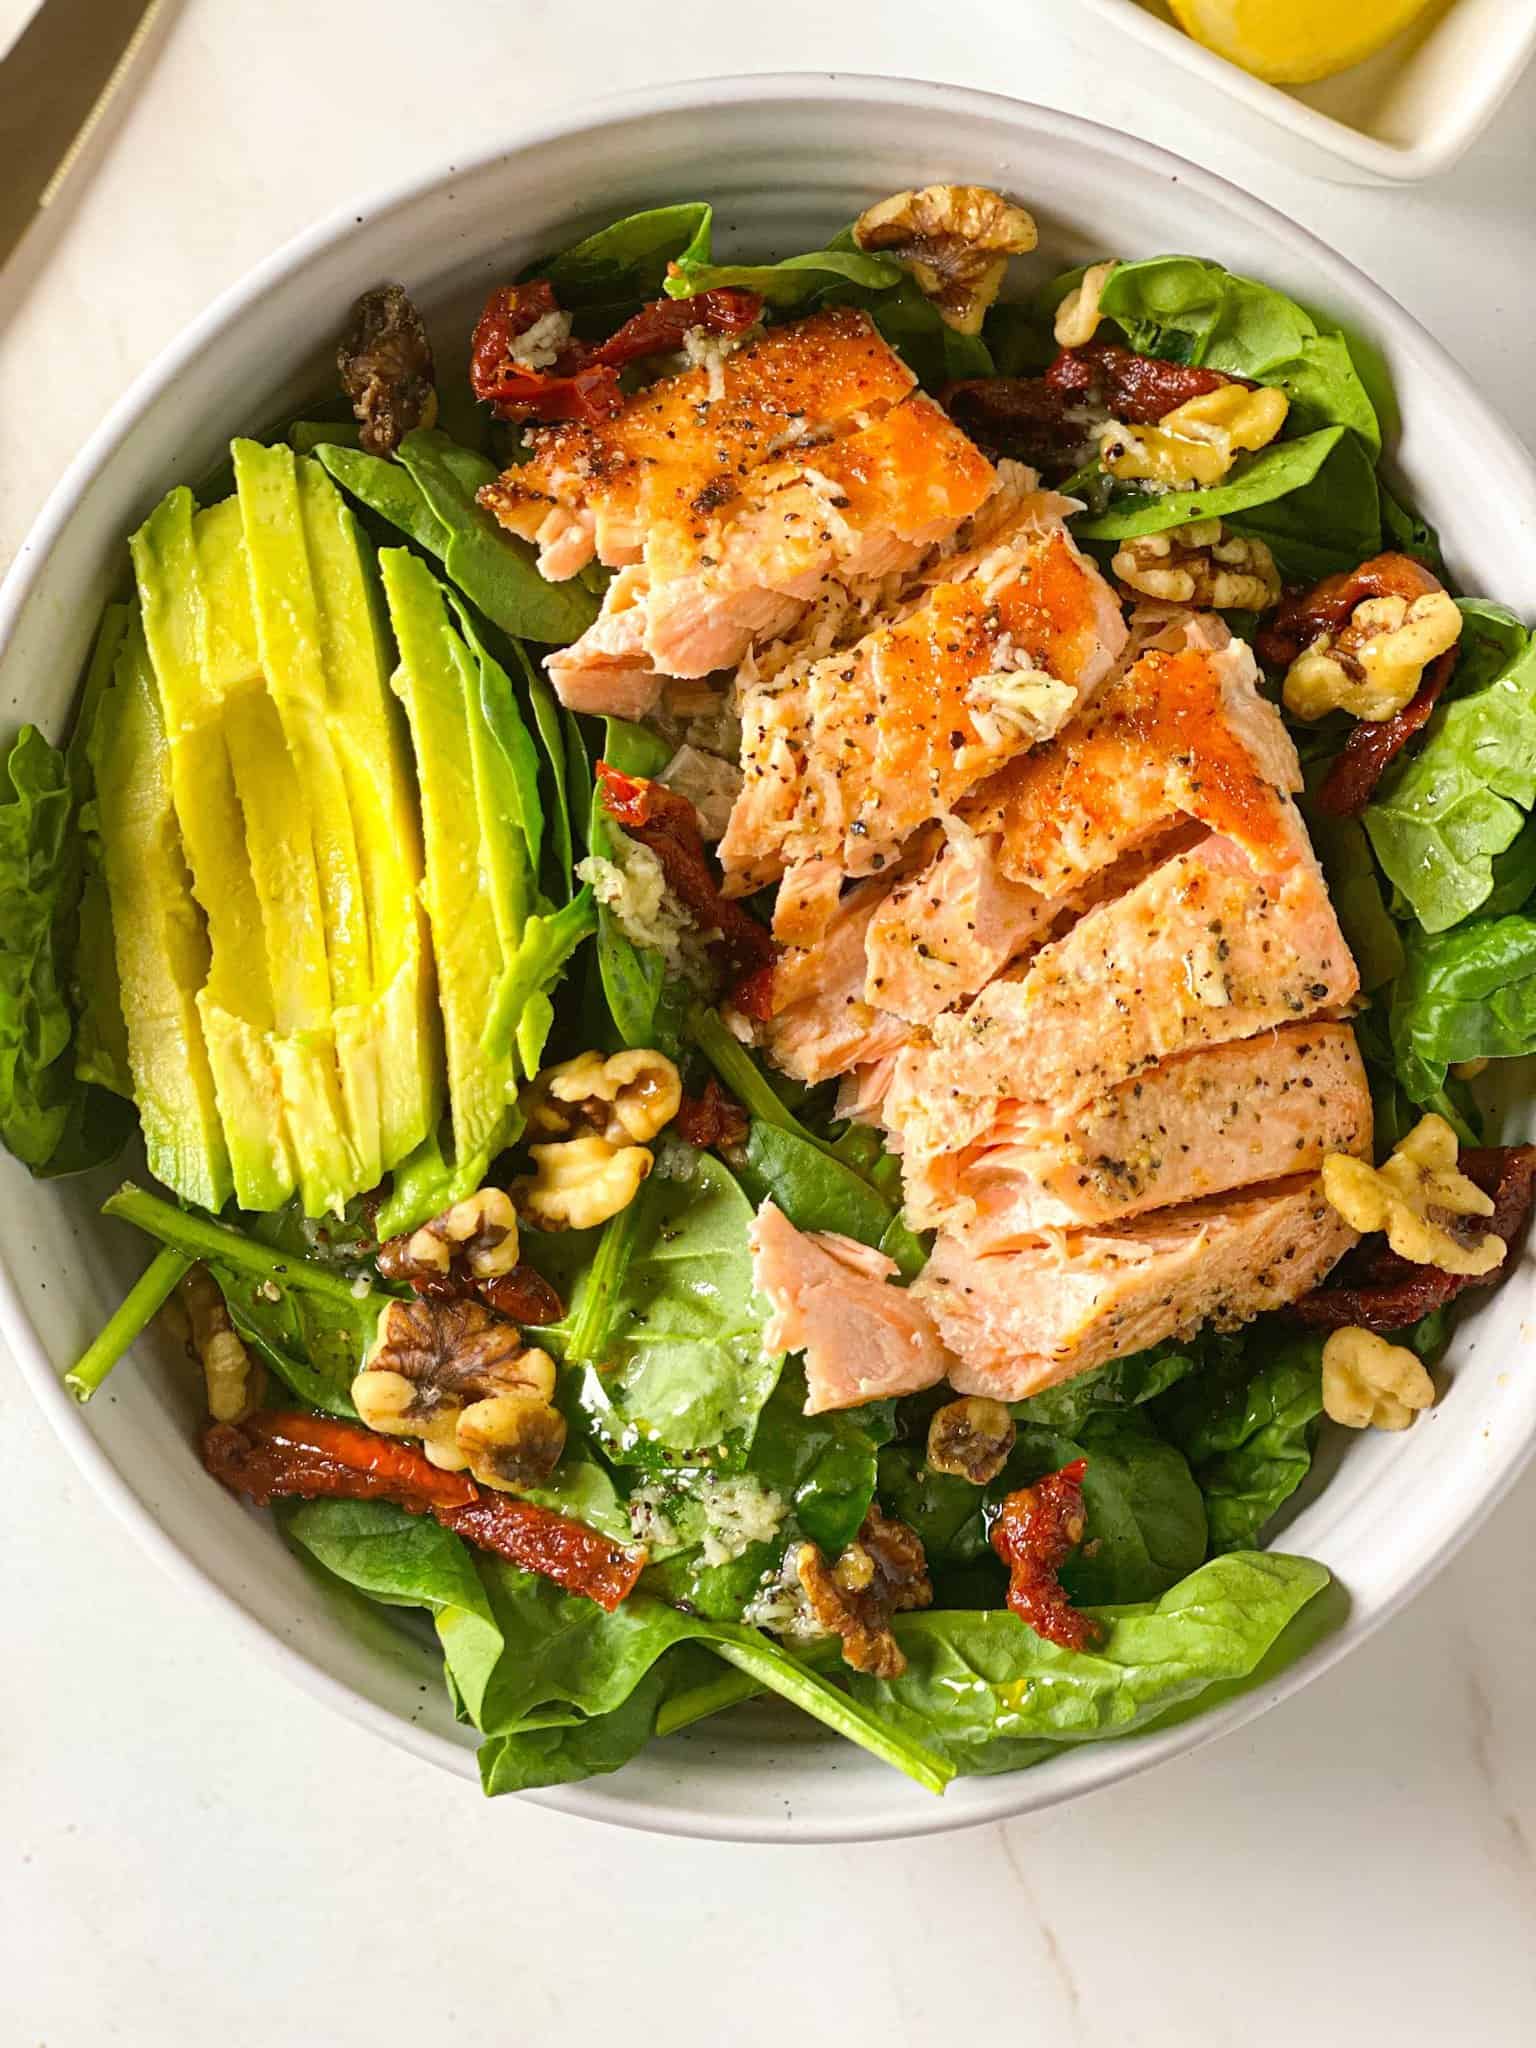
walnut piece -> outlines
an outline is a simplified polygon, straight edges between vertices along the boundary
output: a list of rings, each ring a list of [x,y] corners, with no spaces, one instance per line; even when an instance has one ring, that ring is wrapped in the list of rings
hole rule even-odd
[[[511,1272],[518,1265],[519,1241],[516,1211],[508,1193],[488,1185],[413,1231],[386,1241],[378,1253],[378,1267],[386,1278],[411,1284],[424,1293],[459,1291],[447,1285],[460,1267],[471,1280],[494,1280]]]
[[[816,1544],[802,1542],[795,1556],[795,1572],[818,1624],[843,1638],[843,1659],[850,1667],[875,1677],[894,1678],[906,1668],[906,1659],[889,1626],[892,1614],[931,1605],[933,1593],[922,1543],[914,1531],[872,1504],[856,1538],[830,1566]]]
[[[1444,1119],[1431,1113],[1402,1138],[1387,1161],[1379,1168],[1344,1154],[1327,1155],[1322,1171],[1324,1197],[1351,1227],[1363,1233],[1385,1231],[1391,1249],[1406,1260],[1457,1275],[1482,1277],[1501,1265],[1507,1250],[1504,1239],[1492,1232],[1472,1234],[1461,1219],[1490,1217],[1495,1211],[1495,1201],[1458,1169],[1458,1146],[1454,1131]]]
[[[676,1065],[660,1052],[647,1048],[634,1048],[606,1057],[594,1050],[542,1072],[528,1095],[527,1112],[532,1129],[565,1135],[584,1127],[594,1130],[612,1146],[646,1143],[676,1116],[682,1100],[681,1080]]]
[[[536,1172],[515,1182],[512,1192],[522,1217],[533,1227],[547,1231],[591,1228],[624,1210],[652,1169],[653,1154],[639,1144],[616,1145],[596,1132],[563,1142],[529,1146]]]
[[[962,334],[976,334],[999,292],[1010,256],[1034,250],[1039,238],[1030,213],[986,187],[945,184],[897,193],[866,210],[855,224],[852,235],[859,249],[888,256],[910,272],[924,296],[933,301],[946,324]]]
[[[936,1411],[930,1421],[927,1442],[927,1464],[933,1470],[967,1480],[978,1487],[986,1484],[1004,1468],[1016,1440],[1016,1426],[1005,1403],[986,1397],[969,1397],[952,1401]]]
[[[384,1310],[365,1367],[352,1382],[352,1398],[361,1420],[370,1428],[388,1435],[419,1438],[430,1461],[447,1471],[467,1468],[480,1483],[507,1491],[540,1484],[554,1471],[564,1449],[566,1421],[552,1405],[557,1375],[553,1360],[542,1350],[524,1347],[518,1329],[478,1300],[392,1300]]]
[[[1407,1429],[1416,1418],[1416,1413],[1433,1405],[1435,1394],[1432,1378],[1415,1353],[1361,1327],[1351,1326],[1334,1331],[1327,1340],[1322,1355],[1323,1406],[1329,1418],[1349,1428]]]
[[[1238,453],[1260,449],[1276,438],[1288,414],[1288,398],[1276,387],[1249,388],[1234,382],[1188,400],[1162,416],[1157,425],[1137,426],[1110,420],[1099,432],[1099,456],[1104,467],[1117,479],[1150,483],[1171,489],[1209,488],[1226,477]]]
[[[178,1285],[177,1296],[185,1313],[190,1347],[203,1369],[209,1415],[217,1423],[240,1422],[260,1406],[266,1383],[265,1370],[251,1355],[233,1325],[222,1290],[205,1264],[193,1265]]]
[[[364,294],[355,304],[349,326],[339,346],[337,360],[342,388],[360,423],[363,449],[380,456],[392,455],[407,432],[434,424],[438,413],[431,346],[419,314],[402,286],[390,283]]]
[[[1428,667],[1458,644],[1463,617],[1452,596],[1438,587],[1413,596],[1393,592],[1369,597],[1356,605],[1337,637],[1324,632],[1293,660],[1283,682],[1283,701],[1292,714],[1310,721],[1338,709],[1361,721],[1381,721],[1396,715],[1415,697]]]
[[[1060,347],[1068,349],[1082,348],[1091,342],[1103,317],[1100,306],[1102,292],[1117,264],[1117,258],[1087,266],[1079,285],[1063,299],[1056,312],[1054,324],[1054,338]]]
[[[1228,533],[1218,518],[1124,540],[1112,560],[1112,569],[1125,591],[1164,602],[1222,610],[1233,609],[1264,611],[1279,603],[1282,581],[1271,551],[1263,541]]]

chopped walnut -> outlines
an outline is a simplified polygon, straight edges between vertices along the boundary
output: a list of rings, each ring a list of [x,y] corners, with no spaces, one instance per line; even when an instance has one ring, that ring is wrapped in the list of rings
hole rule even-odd
[[[658,1051],[636,1047],[607,1057],[591,1051],[542,1072],[528,1095],[528,1121],[535,1130],[566,1135],[584,1127],[594,1130],[611,1145],[644,1144],[677,1115],[683,1096],[676,1064]]]
[[[1325,1342],[1322,1358],[1323,1406],[1329,1418],[1349,1428],[1407,1429],[1416,1418],[1416,1413],[1433,1405],[1435,1394],[1432,1378],[1415,1353],[1361,1327],[1350,1326],[1334,1331]]]
[[[795,1557],[795,1572],[818,1624],[843,1638],[843,1661],[852,1668],[875,1677],[894,1678],[906,1668],[906,1659],[888,1624],[894,1613],[930,1606],[933,1593],[922,1544],[916,1533],[872,1504],[856,1538],[830,1566],[816,1544],[801,1543]]]
[[[385,1278],[410,1284],[421,1293],[445,1294],[463,1291],[454,1283],[461,1274],[473,1281],[491,1281],[511,1273],[518,1263],[519,1241],[516,1211],[507,1192],[488,1185],[416,1229],[384,1242],[378,1253],[378,1266]]]
[[[467,1468],[483,1484],[509,1491],[539,1484],[554,1471],[564,1448],[566,1424],[552,1403],[556,1380],[555,1364],[544,1351],[524,1347],[518,1329],[475,1299],[443,1302],[424,1299],[388,1303],[364,1368],[354,1379],[351,1394],[360,1418],[369,1428],[389,1435],[419,1438],[431,1462],[449,1471]]]
[[[1217,609],[1266,610],[1280,602],[1281,580],[1271,551],[1263,541],[1228,533],[1218,518],[1124,540],[1112,560],[1112,569],[1126,592],[1170,603]]]
[[[1117,265],[1116,258],[1087,266],[1079,285],[1063,299],[1057,310],[1054,323],[1054,338],[1062,348],[1073,349],[1085,347],[1093,338],[1103,317],[1100,302],[1103,290]]]
[[[1016,1426],[1005,1403],[985,1397],[967,1397],[949,1403],[937,1410],[930,1420],[927,1444],[927,1462],[930,1469],[964,1479],[979,1487],[996,1477],[1006,1463],[1016,1440]]]
[[[1322,1167],[1323,1189],[1327,1200],[1351,1227],[1363,1233],[1385,1231],[1391,1249],[1406,1260],[1452,1274],[1482,1277],[1500,1265],[1508,1248],[1495,1232],[1473,1232],[1464,1219],[1492,1217],[1495,1201],[1458,1169],[1458,1146],[1454,1131],[1444,1119],[1431,1113],[1407,1133],[1381,1168],[1343,1154],[1329,1154]]]
[[[368,292],[357,301],[337,358],[342,387],[361,425],[361,443],[367,451],[382,456],[392,455],[407,432],[436,423],[437,407],[432,350],[421,318],[403,287],[391,283]]]
[[[636,1144],[615,1145],[596,1132],[564,1142],[529,1146],[536,1172],[513,1183],[513,1194],[523,1218],[535,1228],[548,1231],[591,1228],[626,1209],[655,1163],[650,1149]]]
[[[252,1357],[233,1325],[222,1290],[205,1264],[192,1266],[178,1285],[177,1295],[185,1314],[190,1347],[203,1369],[209,1414],[216,1423],[240,1422],[260,1406],[266,1383],[264,1368]]]
[[[1358,720],[1381,721],[1395,716],[1416,696],[1428,668],[1458,644],[1463,614],[1446,591],[1434,587],[1413,595],[1395,591],[1366,597],[1355,606],[1337,636],[1324,631],[1290,663],[1283,685],[1283,701],[1294,716],[1311,720],[1341,709]]]
[[[866,210],[854,225],[853,237],[860,250],[888,255],[911,273],[923,295],[933,301],[945,323],[961,333],[976,334],[1002,285],[1009,257],[1034,250],[1039,236],[1030,213],[988,188],[968,185],[936,185],[898,193]]]
[[[1277,388],[1229,384],[1190,399],[1163,415],[1156,425],[1138,426],[1111,420],[1100,430],[1099,455],[1104,467],[1119,480],[1145,482],[1171,489],[1208,488],[1225,478],[1238,454],[1263,448],[1277,436],[1288,414],[1288,398]]]

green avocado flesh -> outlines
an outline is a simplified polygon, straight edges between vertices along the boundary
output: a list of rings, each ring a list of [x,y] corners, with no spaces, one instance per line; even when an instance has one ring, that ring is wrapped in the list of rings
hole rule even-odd
[[[219,1209],[232,1191],[231,1167],[197,1001],[211,963],[207,931],[191,888],[172,796],[169,746],[141,626],[135,622],[118,657],[115,678],[97,709],[91,748],[129,1056],[150,1169],[167,1185],[206,1208]]]
[[[524,896],[509,904],[507,890],[524,888],[505,855],[516,814],[515,799],[481,725],[479,673],[473,654],[453,625],[444,591],[429,569],[407,550],[383,550],[379,562],[400,662],[392,681],[409,717],[423,817],[425,846],[425,898],[437,968],[438,998],[443,1020],[453,1138],[452,1195],[478,1187],[490,1162],[517,1133],[516,1071],[512,1058],[487,1056],[482,1043],[506,957],[510,913],[519,927]]]
[[[105,781],[121,800],[102,802],[104,856],[135,1088],[145,1128],[165,1120],[166,1059],[155,1033],[172,989],[180,999],[166,1042],[185,1048],[193,1014],[218,1125],[210,1135],[192,1118],[186,1137],[195,1165],[162,1148],[155,1170],[178,1194],[216,1208],[232,1191],[243,1209],[273,1210],[297,1192],[308,1215],[335,1213],[418,1147],[440,1117],[442,1064],[431,955],[421,900],[421,838],[404,724],[390,691],[385,631],[368,555],[339,492],[317,463],[280,448],[233,444],[237,496],[200,512],[185,489],[171,492],[131,542],[142,624],[138,657],[158,739],[164,856],[153,870],[131,854],[132,816],[110,738],[99,743]],[[127,967],[147,923],[144,891],[159,890],[159,990]],[[165,941],[172,924],[194,928],[200,948]],[[123,731],[121,702],[105,728]]]

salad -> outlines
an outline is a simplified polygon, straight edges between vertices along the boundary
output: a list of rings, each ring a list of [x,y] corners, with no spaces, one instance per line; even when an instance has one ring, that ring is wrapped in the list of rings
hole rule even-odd
[[[104,1210],[151,1241],[145,1273],[66,1379],[87,1400],[156,1316],[178,1331],[207,1393],[199,1478],[254,1504],[338,1594],[435,1636],[492,1794],[616,1770],[649,1742],[765,1693],[787,1701],[932,1790],[1187,1717],[1274,1670],[1329,1623],[1325,1567],[1264,1542],[1309,1471],[1321,1426],[1407,1428],[1431,1401],[1456,1299],[1506,1274],[1536,1178],[1536,1148],[1492,1143],[1478,1076],[1536,1043],[1536,649],[1495,598],[1456,592],[1433,536],[1382,477],[1383,386],[1352,338],[1265,285],[1184,254],[1041,274],[1025,207],[981,187],[934,186],[882,200],[824,249],[755,265],[715,261],[708,204],[669,205],[616,222],[496,290],[452,375],[399,284],[366,294],[339,343],[339,390],[270,440],[236,439],[224,474],[171,492],[130,539],[65,747],[22,729],[1,808],[0,1136],[36,1176],[128,1163]]]

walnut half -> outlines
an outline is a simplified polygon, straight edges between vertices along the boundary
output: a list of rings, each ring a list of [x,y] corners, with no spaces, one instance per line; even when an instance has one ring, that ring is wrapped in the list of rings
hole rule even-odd
[[[363,449],[380,456],[392,455],[407,432],[436,423],[437,407],[432,350],[424,326],[410,297],[400,284],[388,284],[365,293],[354,305],[350,325],[338,348],[337,362],[342,388],[360,423]]]
[[[1347,1427],[1401,1430],[1411,1426],[1418,1412],[1434,1404],[1434,1382],[1415,1353],[1361,1327],[1349,1326],[1332,1332],[1325,1344],[1322,1357],[1323,1406],[1330,1419]]]
[[[795,1556],[795,1572],[818,1624],[843,1638],[843,1661],[854,1669],[876,1677],[894,1678],[906,1669],[906,1659],[889,1625],[892,1614],[930,1606],[933,1594],[923,1546],[916,1533],[872,1504],[856,1538],[830,1566],[816,1544],[802,1542]]]
[[[1210,519],[1124,540],[1111,561],[1113,572],[1127,591],[1167,603],[1217,609],[1266,610],[1278,604],[1281,594],[1281,579],[1271,551],[1263,541],[1228,533],[1219,519]]]
[[[926,1457],[930,1469],[964,1479],[977,1486],[985,1485],[1003,1469],[1016,1441],[1016,1425],[1006,1404],[986,1397],[974,1396],[953,1401],[938,1409],[930,1419]]]
[[[1325,1199],[1352,1228],[1363,1233],[1384,1231],[1392,1250],[1408,1261],[1459,1276],[1482,1277],[1500,1266],[1508,1248],[1498,1233],[1474,1231],[1470,1220],[1492,1217],[1495,1201],[1458,1169],[1458,1143],[1452,1127],[1439,1115],[1429,1114],[1399,1141],[1388,1160],[1379,1168],[1349,1155],[1329,1154],[1321,1170]]]
[[[976,334],[999,292],[1010,256],[1034,250],[1039,237],[1032,215],[992,189],[972,185],[946,184],[899,192],[867,209],[854,225],[853,240],[862,251],[889,256],[912,274],[922,294],[933,302],[945,322],[959,333]]]
[[[479,1482],[505,1491],[542,1484],[560,1462],[567,1424],[553,1404],[557,1368],[544,1351],[524,1347],[518,1329],[475,1299],[447,1301],[392,1300],[384,1310],[367,1362],[352,1384],[352,1398],[362,1422],[383,1434],[419,1438],[429,1459],[446,1470],[468,1469]]]

